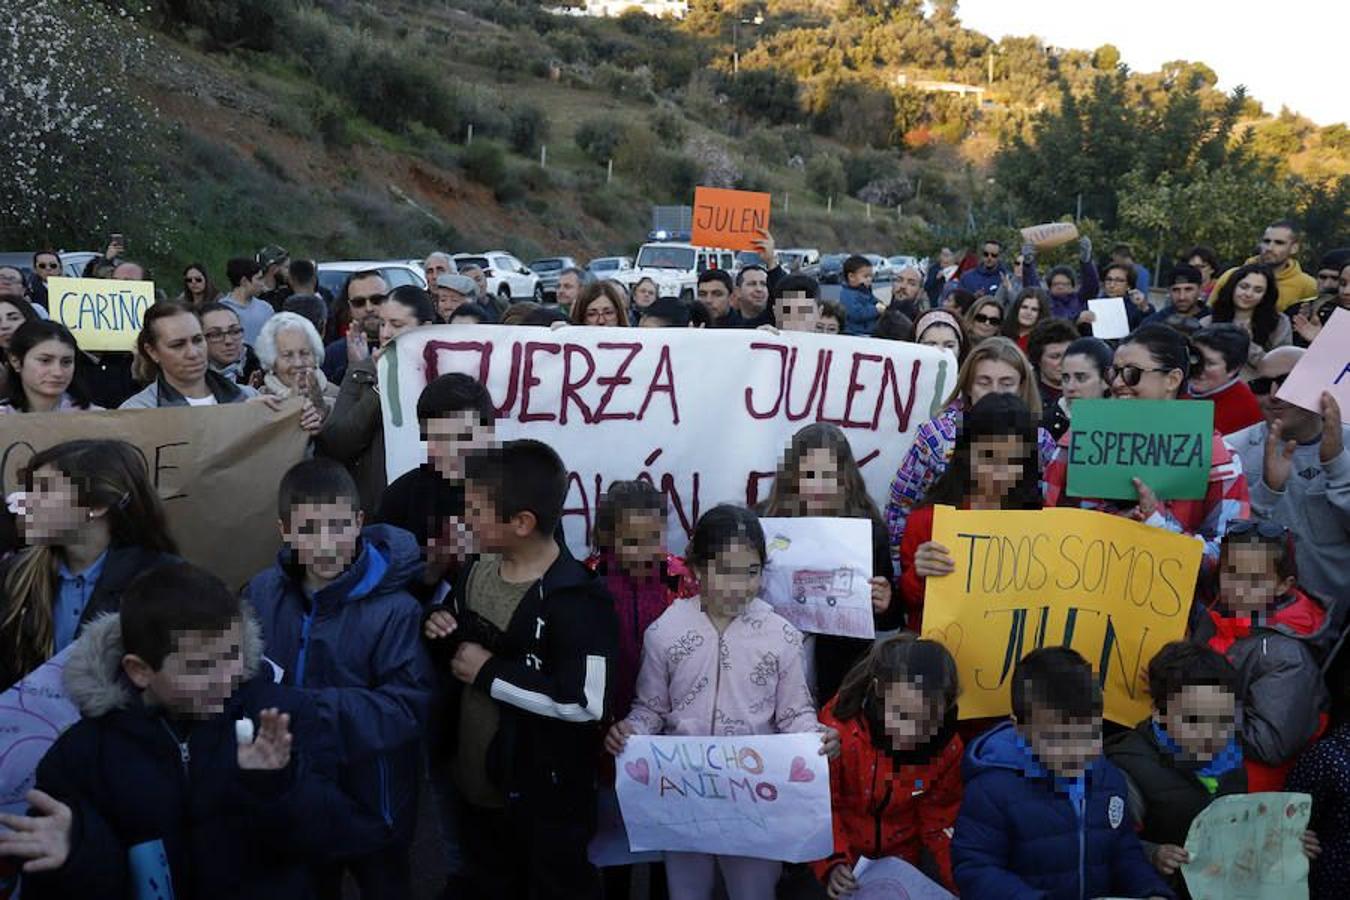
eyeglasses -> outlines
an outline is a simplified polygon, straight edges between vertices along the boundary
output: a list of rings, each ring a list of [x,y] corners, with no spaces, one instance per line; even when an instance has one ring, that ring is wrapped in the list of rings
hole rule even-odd
[[[190,275],[185,277],[185,283],[201,283],[205,281],[205,277],[198,275]]]
[[[348,296],[348,302],[349,306],[354,309],[362,309],[366,307],[368,303],[375,306],[381,305],[387,299],[387,294],[374,294],[366,296]]]
[[[973,316],[973,321],[980,324],[995,326],[1001,325],[1003,321],[1002,316],[990,316],[982,313],[978,313]]]
[[[1108,384],[1114,383],[1117,378],[1121,379],[1126,386],[1133,387],[1137,386],[1145,373],[1159,373],[1164,374],[1173,370],[1166,368],[1155,368],[1145,369],[1135,366],[1127,365],[1122,367],[1111,366],[1106,369],[1106,379]]]
[[[1253,534],[1265,540],[1283,540],[1288,534],[1288,529],[1273,522],[1254,520],[1238,520],[1230,522],[1224,536],[1237,537]]]
[[[222,331],[215,329],[205,332],[205,337],[208,342],[213,343],[219,343],[229,339],[238,339],[242,337],[244,333],[243,328],[235,326]]]
[[[1253,394],[1260,396],[1266,396],[1281,388],[1289,376],[1289,372],[1283,375],[1272,377],[1258,377],[1250,381],[1248,385]]]

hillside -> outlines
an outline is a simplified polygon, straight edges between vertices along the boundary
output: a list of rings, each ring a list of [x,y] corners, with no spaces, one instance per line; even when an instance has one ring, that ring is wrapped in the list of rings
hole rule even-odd
[[[124,63],[128,102],[119,124],[136,151],[120,155],[56,122],[51,139],[75,141],[103,175],[92,184],[71,162],[37,179],[61,187],[43,204],[14,205],[0,225],[6,243],[94,246],[106,230],[126,233],[139,254],[162,266],[199,259],[218,272],[227,257],[273,242],[319,258],[420,255],[432,249],[505,248],[524,258],[561,252],[583,258],[632,251],[647,230],[651,203],[686,201],[695,183],[772,190],[778,242],[881,252],[928,252],[939,243],[1023,224],[1032,212],[1054,218],[1075,211],[1060,184],[1047,206],[1012,176],[1046,163],[1005,164],[1071,93],[1087,97],[1118,76],[1121,105],[1152,111],[1161,129],[1172,106],[1190,101],[1216,124],[1219,143],[1241,145],[1247,175],[1288,185],[1267,203],[1313,209],[1342,229],[1350,150],[1344,127],[1319,129],[1289,112],[1270,118],[1248,100],[1221,96],[1204,64],[1178,63],[1164,73],[1124,73],[1110,47],[1059,52],[1023,38],[994,43],[959,24],[954,3],[938,2],[927,16],[916,2],[792,0],[740,5],[735,15],[700,0],[681,24],[630,13],[612,20],[556,15],[527,0],[216,0],[156,0],[128,15],[116,1],[35,0],[26,16],[54,15],[68,31],[46,41],[53,50],[102,42]],[[1088,183],[1083,227],[1090,234],[1163,243],[1144,215],[1101,205]],[[90,92],[90,108],[109,109],[77,61],[60,56],[69,93]],[[0,88],[0,113],[33,130],[27,95]],[[49,153],[8,162],[20,183],[53,164]],[[984,93],[963,99],[932,83],[980,84]],[[1245,218],[1223,232],[1245,236]],[[81,200],[56,203],[64,188]]]

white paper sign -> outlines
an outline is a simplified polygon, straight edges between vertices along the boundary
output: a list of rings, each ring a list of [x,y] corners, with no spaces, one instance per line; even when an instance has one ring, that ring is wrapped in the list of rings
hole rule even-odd
[[[853,870],[859,888],[849,896],[850,900],[955,900],[955,896],[930,879],[910,863],[895,857],[887,857],[877,860],[861,857]]]
[[[762,597],[781,615],[801,631],[872,639],[875,633],[871,602],[872,550],[872,523],[862,518],[765,518],[761,519],[769,557],[763,573]]]
[[[881,504],[918,426],[937,414],[955,382],[957,367],[945,351],[915,344],[854,337],[787,332],[777,335],[755,330],[625,329],[571,326],[554,331],[531,327],[457,325],[419,328],[398,338],[379,360],[387,473],[390,481],[426,460],[415,414],[417,397],[430,379],[449,372],[467,373],[485,383],[498,409],[497,433],[500,439],[534,438],[553,446],[569,467],[570,482],[563,520],[569,544],[578,554],[586,548],[598,499],[612,481],[644,478],[663,492],[670,507],[668,549],[680,553],[699,514],[720,502],[754,503],[766,496],[790,437],[815,421],[833,422],[847,434],[871,497]]]
[[[703,852],[797,862],[813,861],[830,855],[833,843],[827,759],[819,754],[822,739],[817,732],[789,734],[706,737],[632,736],[617,763],[617,793],[633,851],[660,850]]]
[[[24,814],[27,808],[26,793],[33,787],[37,766],[55,740],[80,717],[77,707],[67,698],[63,682],[65,663],[72,647],[68,647],[60,653],[0,695],[0,813]]]
[[[1120,297],[1096,298],[1087,300],[1089,309],[1095,316],[1095,320],[1091,323],[1093,335],[1097,338],[1107,340],[1127,337],[1130,332],[1128,317],[1125,306],[1125,299]]]

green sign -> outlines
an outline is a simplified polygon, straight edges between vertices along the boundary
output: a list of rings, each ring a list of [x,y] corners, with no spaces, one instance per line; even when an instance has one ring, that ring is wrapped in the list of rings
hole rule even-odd
[[[1072,403],[1067,492],[1070,496],[1109,499],[1136,500],[1138,493],[1131,479],[1138,478],[1161,499],[1203,499],[1207,491],[1213,440],[1213,403],[1206,400],[1162,400],[1082,399]]]

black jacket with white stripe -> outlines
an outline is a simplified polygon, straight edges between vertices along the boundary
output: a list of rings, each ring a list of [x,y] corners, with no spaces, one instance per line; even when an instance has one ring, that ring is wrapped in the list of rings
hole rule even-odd
[[[505,632],[494,639],[493,654],[478,673],[474,686],[498,702],[501,712],[499,728],[487,755],[488,776],[511,798],[536,809],[572,810],[592,808],[602,728],[613,694],[612,683],[617,655],[618,624],[613,601],[602,582],[564,548],[558,559],[524,595]],[[460,621],[466,618],[466,593],[476,560],[463,569],[444,605],[427,610],[446,609]],[[461,684],[448,677],[447,723],[456,723]],[[447,640],[429,642],[447,669],[457,642]]]

